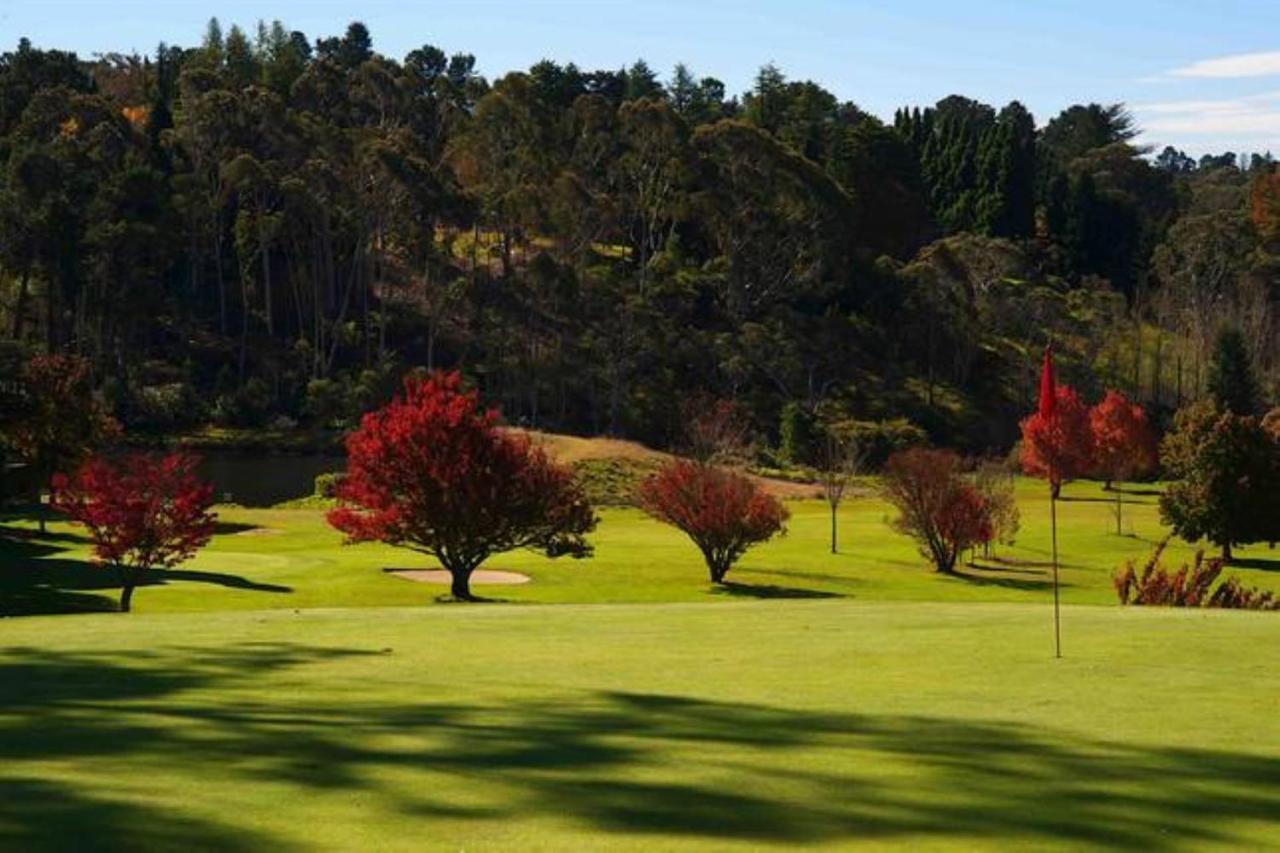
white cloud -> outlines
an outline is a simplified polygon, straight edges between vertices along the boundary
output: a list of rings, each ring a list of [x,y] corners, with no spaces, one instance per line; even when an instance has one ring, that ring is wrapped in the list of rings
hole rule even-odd
[[[1233,55],[1194,62],[1186,66],[1168,72],[1169,76],[1185,78],[1210,78],[1214,79],[1254,77],[1280,75],[1280,51],[1269,51]]]
[[[1177,100],[1133,105],[1132,109],[1143,132],[1140,141],[1160,147],[1168,143],[1193,153],[1218,153],[1228,150],[1250,152],[1280,149],[1280,90],[1264,93],[1218,99]]]

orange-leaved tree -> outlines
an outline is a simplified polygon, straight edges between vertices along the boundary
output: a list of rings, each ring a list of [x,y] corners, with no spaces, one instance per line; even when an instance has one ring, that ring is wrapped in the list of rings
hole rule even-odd
[[[1124,394],[1109,389],[1102,400],[1090,409],[1089,418],[1092,435],[1095,470],[1104,480],[1104,489],[1111,489],[1113,485],[1137,475],[1152,472],[1157,464],[1157,449],[1155,435],[1141,406],[1133,403]],[[1116,532],[1120,535],[1124,491],[1117,485],[1115,489],[1116,499]]]
[[[347,535],[348,542],[381,541],[414,549],[435,557],[451,576],[451,592],[458,600],[474,600],[469,587],[472,574],[490,555],[527,547],[550,556],[588,557],[593,551],[585,537],[598,522],[583,490],[568,467],[555,464],[525,436],[501,430],[497,410],[483,408],[475,391],[464,389],[458,372],[436,372],[423,379],[407,378],[403,393],[383,408],[365,415],[359,428],[347,437],[348,471],[336,490],[339,507],[328,514],[329,523]]]

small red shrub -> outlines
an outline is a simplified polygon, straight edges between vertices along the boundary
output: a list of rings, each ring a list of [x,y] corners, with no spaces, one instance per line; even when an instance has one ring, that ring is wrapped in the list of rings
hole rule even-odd
[[[638,503],[650,515],[683,531],[701,550],[713,583],[723,583],[729,568],[751,547],[784,532],[789,513],[777,499],[765,493],[749,478],[729,470],[679,459],[666,465],[640,486]]]
[[[979,490],[964,480],[962,459],[951,451],[916,448],[894,454],[888,461],[882,480],[882,495],[900,512],[894,527],[920,542],[921,553],[931,561],[938,572],[952,573],[960,554],[965,550],[992,540],[995,530],[990,506]]]
[[[1227,579],[1214,590],[1213,585],[1224,569],[1226,563],[1220,558],[1205,558],[1203,551],[1197,551],[1193,563],[1171,573],[1160,562],[1168,540],[1160,543],[1139,571],[1131,559],[1114,577],[1113,582],[1121,605],[1224,608],[1231,609],[1280,610],[1280,602],[1272,592],[1244,587],[1234,578]]]

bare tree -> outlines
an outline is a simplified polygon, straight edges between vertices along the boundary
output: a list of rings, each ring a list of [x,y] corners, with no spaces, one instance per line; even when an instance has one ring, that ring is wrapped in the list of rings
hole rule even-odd
[[[749,417],[744,408],[734,400],[718,399],[704,394],[696,395],[682,405],[682,419],[684,424],[686,452],[689,457],[702,464],[743,464],[751,456],[751,433]]]
[[[819,478],[824,496],[830,507],[831,515],[831,534],[830,545],[832,554],[837,553],[838,540],[837,517],[839,507],[845,496],[850,485],[863,469],[866,455],[854,437],[847,435],[841,435],[832,429],[828,429],[823,443],[819,450],[818,459]]]

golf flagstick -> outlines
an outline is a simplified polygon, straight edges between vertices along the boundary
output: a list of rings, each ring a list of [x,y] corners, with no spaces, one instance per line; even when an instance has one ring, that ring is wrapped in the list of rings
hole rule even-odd
[[[1049,451],[1049,475],[1053,579],[1055,658],[1061,658],[1060,606],[1059,589],[1059,563],[1057,541],[1056,505],[1057,497],[1057,473],[1054,456],[1057,452],[1056,448]],[[1057,423],[1056,388],[1054,373],[1052,343],[1045,348],[1040,381],[1039,398],[1039,416],[1048,423],[1050,434]]]

